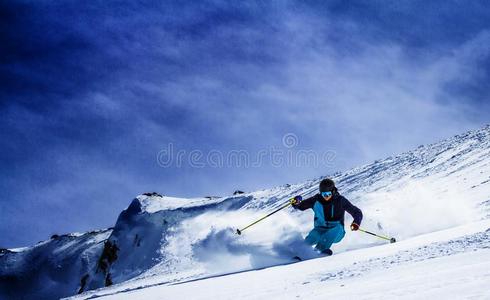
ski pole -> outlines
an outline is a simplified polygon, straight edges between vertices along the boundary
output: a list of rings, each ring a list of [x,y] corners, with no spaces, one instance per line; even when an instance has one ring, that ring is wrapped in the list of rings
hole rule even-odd
[[[397,240],[393,237],[389,238],[389,237],[382,236],[359,228],[358,230],[363,232],[377,237],[383,239],[391,241],[389,242],[391,243],[395,243],[396,241]]]
[[[245,227],[241,229],[237,229],[236,232],[239,235],[241,235],[242,231],[243,231],[248,228],[252,226],[270,216],[287,207],[291,205],[292,203],[292,201],[290,199],[289,202],[281,207],[272,212],[265,216],[252,223]]]

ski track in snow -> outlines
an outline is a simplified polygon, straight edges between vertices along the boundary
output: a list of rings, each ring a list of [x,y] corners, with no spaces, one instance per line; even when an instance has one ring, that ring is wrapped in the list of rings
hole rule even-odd
[[[354,277],[364,275],[371,270],[382,269],[388,269],[396,265],[423,261],[435,258],[454,255],[467,252],[476,251],[480,249],[490,249],[490,228],[485,231],[445,242],[440,242],[434,243],[413,249],[401,251],[396,254],[382,257],[372,258],[366,261],[355,262],[350,266],[335,272],[330,272],[320,275],[320,281],[323,281],[335,279],[339,280],[350,277]]]

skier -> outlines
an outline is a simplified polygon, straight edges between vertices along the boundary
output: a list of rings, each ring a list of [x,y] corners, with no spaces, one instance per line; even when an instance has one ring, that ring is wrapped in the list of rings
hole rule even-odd
[[[329,179],[323,179],[320,183],[319,187],[320,193],[303,201],[301,195],[295,196],[292,200],[292,206],[296,209],[303,211],[307,209],[312,208],[314,212],[314,227],[304,240],[311,245],[315,245],[315,249],[321,253],[327,255],[334,254],[330,248],[333,243],[337,243],[341,241],[345,235],[344,224],[344,215],[346,210],[354,219],[350,227],[352,231],[358,230],[362,220],[363,215],[361,210],[352,204],[344,197],[340,195],[333,180]]]

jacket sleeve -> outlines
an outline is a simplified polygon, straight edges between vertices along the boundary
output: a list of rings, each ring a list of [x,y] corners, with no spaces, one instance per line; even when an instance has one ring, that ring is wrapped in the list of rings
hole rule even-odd
[[[310,197],[300,202],[301,203],[297,205],[296,208],[302,211],[307,210],[305,209],[313,208],[313,206],[317,199],[315,198],[319,195],[315,195],[315,196]]]
[[[360,225],[363,217],[362,211],[357,207],[355,206],[348,200],[344,197],[343,198],[343,205],[345,209],[353,218],[354,219],[353,222],[359,225]]]

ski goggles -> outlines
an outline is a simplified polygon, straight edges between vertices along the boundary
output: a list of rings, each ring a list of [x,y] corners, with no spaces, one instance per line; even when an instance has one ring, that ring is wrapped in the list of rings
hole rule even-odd
[[[328,197],[332,196],[332,192],[330,191],[324,191],[326,192],[321,192],[321,196],[324,197]]]

